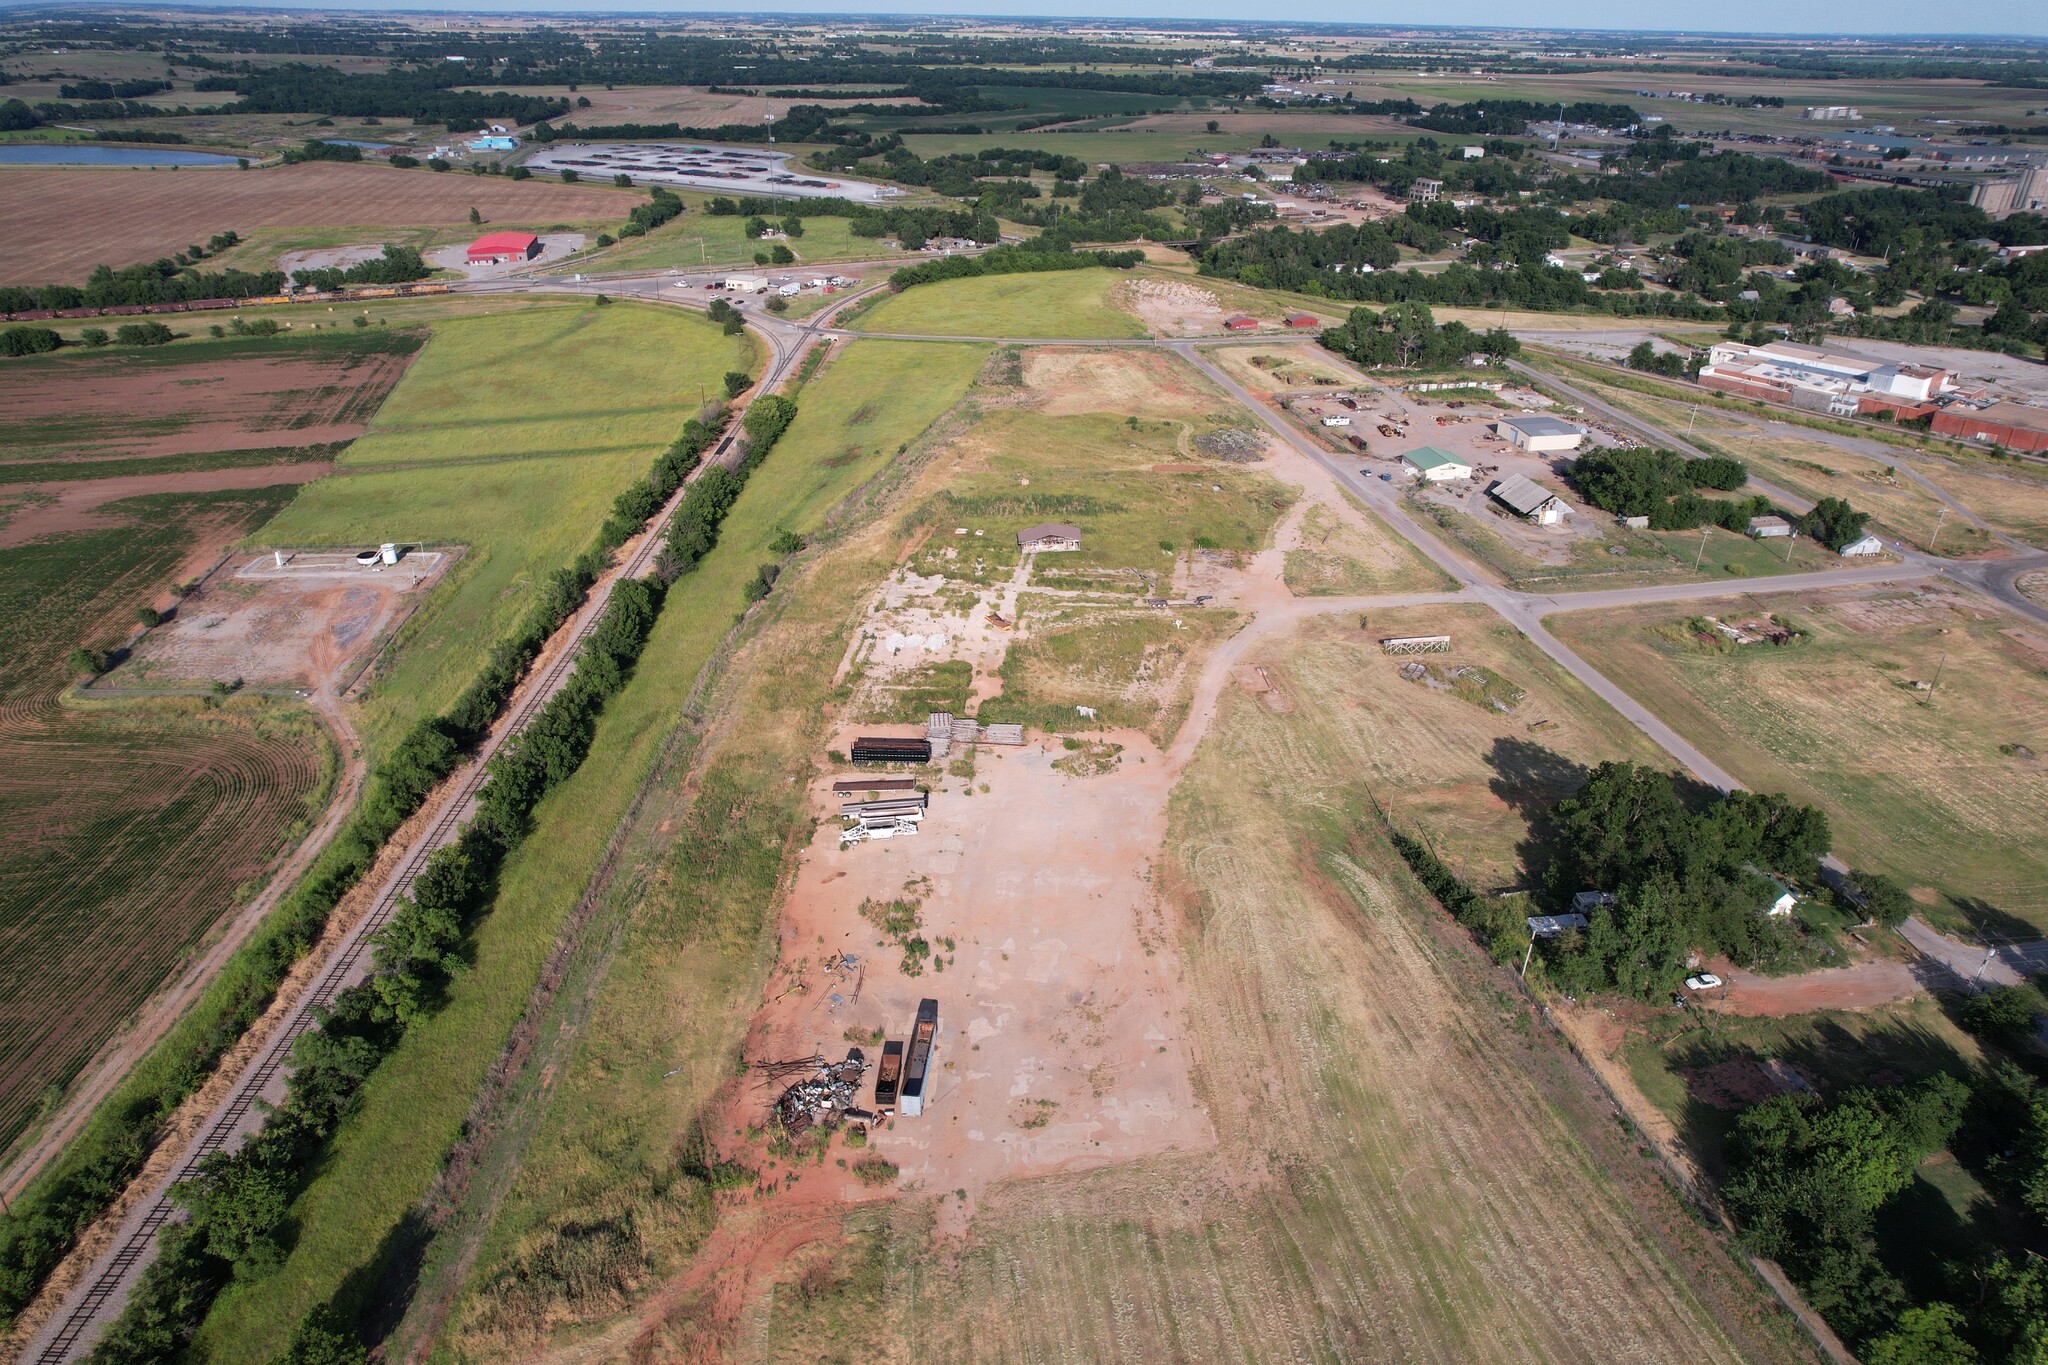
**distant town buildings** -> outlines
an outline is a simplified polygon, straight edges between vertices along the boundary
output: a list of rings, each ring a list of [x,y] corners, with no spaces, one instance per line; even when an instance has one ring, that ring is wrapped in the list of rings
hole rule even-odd
[[[1705,387],[1836,415],[1855,415],[1888,410],[1896,416],[1916,416],[1931,410],[1932,401],[1958,387],[1949,371],[1922,365],[1904,365],[1845,351],[1834,351],[1782,341],[1759,346],[1729,341],[1715,344],[1709,351],[1709,363],[1700,371],[1699,382]]]
[[[1825,121],[1849,121],[1860,120],[1861,116],[1856,106],[1834,105],[1832,106],[1809,106],[1804,109],[1803,116],[1806,120]]]

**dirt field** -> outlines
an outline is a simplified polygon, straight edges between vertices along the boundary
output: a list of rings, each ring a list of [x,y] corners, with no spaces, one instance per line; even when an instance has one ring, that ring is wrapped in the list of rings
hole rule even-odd
[[[1309,341],[1276,339],[1271,344],[1205,347],[1205,354],[1251,392],[1262,395],[1279,392],[1321,388],[1344,388],[1364,385],[1370,382],[1353,366]]]
[[[1104,740],[1122,746],[1105,771],[1081,770],[1055,740],[1018,749],[980,748],[972,776],[934,783],[932,814],[919,836],[838,848],[838,801],[822,779],[813,804],[821,821],[784,911],[782,980],[749,1037],[748,1056],[842,1055],[850,1032],[905,1036],[922,997],[940,1000],[940,1037],[926,1117],[889,1123],[872,1144],[918,1186],[967,1192],[946,1205],[947,1222],[963,1228],[981,1194],[996,1180],[1082,1169],[1214,1143],[1208,1115],[1192,1094],[1183,979],[1147,868],[1164,834],[1168,769],[1144,735],[1118,731]],[[860,914],[863,903],[915,902],[919,929],[945,967],[907,957]],[[742,1091],[729,1131],[757,1122],[776,1089]],[[820,964],[843,953],[856,955],[858,986]]]
[[[359,569],[346,554],[299,556],[280,570],[269,554],[233,556],[181,601],[173,618],[151,631],[123,664],[89,689],[92,695],[186,689],[218,679],[238,679],[250,687],[340,692],[420,597],[436,584],[452,558],[440,552],[419,550],[389,568]]]
[[[333,443],[358,437],[412,360],[417,345],[408,337],[387,334],[363,339],[342,332],[331,343],[318,338],[239,340],[186,349],[66,354],[8,368],[8,413],[0,425],[0,482],[9,481],[8,466],[17,462],[59,460],[76,463]]]
[[[229,169],[157,171],[9,167],[0,172],[0,284],[78,282],[99,264],[121,266],[162,256],[229,228],[244,234],[265,227],[326,228],[462,224],[473,206],[496,228],[619,219],[645,196],[604,186],[396,170],[379,165],[312,162],[245,172]],[[80,223],[93,224],[90,233],[75,230]]]

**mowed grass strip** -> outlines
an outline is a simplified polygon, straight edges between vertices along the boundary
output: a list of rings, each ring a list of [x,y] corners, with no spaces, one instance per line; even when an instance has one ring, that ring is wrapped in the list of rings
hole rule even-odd
[[[376,1074],[316,1179],[293,1205],[294,1246],[282,1269],[258,1283],[233,1287],[220,1299],[194,1347],[221,1365],[272,1360],[301,1316],[348,1281],[363,1296],[409,1243],[401,1225],[440,1169],[480,1083],[525,1004],[563,917],[583,891],[602,851],[680,716],[682,705],[744,603],[743,591],[780,528],[814,531],[828,509],[877,471],[962,392],[986,355],[984,349],[862,343],[852,346],[799,395],[800,416],[752,479],[721,530],[719,546],[672,592],[631,682],[608,706],[584,766],[535,810],[535,831],[507,863],[495,907],[475,932],[472,965],[457,978],[445,1009],[412,1031]],[[593,1074],[585,1061],[560,1082],[569,1098],[561,1116],[580,1138],[592,1087],[611,1102],[671,1102],[685,1090],[633,1067],[631,1083],[613,1095],[628,1057],[613,1055]],[[860,428],[846,426],[864,395],[895,392],[906,398]],[[542,1189],[573,1169],[549,1146],[527,1168]],[[531,1224],[535,1191],[521,1189],[506,1217],[512,1229]],[[650,1153],[667,1153],[675,1129],[645,1134]],[[663,936],[634,949],[666,959],[674,945]],[[663,1025],[663,1047],[677,1022]]]
[[[1096,267],[1066,271],[973,277],[915,286],[883,301],[859,317],[854,327],[863,332],[917,335],[1099,339],[1136,339],[1147,334],[1141,321],[1114,303],[1110,292],[1118,282],[1129,278],[1128,272]]]
[[[2045,633],[2002,616],[1983,617],[1959,599],[1899,592],[1866,598],[1780,598],[1764,603],[1810,633],[1794,645],[1736,647],[1725,653],[1694,642],[1684,629],[1687,609],[1650,607],[1552,618],[1551,628],[1610,677],[1627,678],[1630,692],[1752,789],[1783,792],[1828,812],[1838,854],[1853,866],[1885,872],[1916,891],[1930,920],[1942,927],[2000,933],[2048,930],[2048,770],[2026,753],[2048,753],[2048,644],[2030,648],[2010,630],[2038,639]],[[1744,620],[1759,613],[1757,603],[1700,603],[1695,610]]]
[[[487,649],[523,615],[535,586],[589,544],[610,500],[648,467],[726,370],[749,368],[755,353],[749,338],[725,338],[712,323],[690,313],[642,306],[577,304],[445,320],[337,474],[313,484],[250,541],[263,545],[348,547],[394,541],[464,547],[462,559],[408,622],[362,703],[360,728],[373,759],[419,717],[440,711],[474,676]]]

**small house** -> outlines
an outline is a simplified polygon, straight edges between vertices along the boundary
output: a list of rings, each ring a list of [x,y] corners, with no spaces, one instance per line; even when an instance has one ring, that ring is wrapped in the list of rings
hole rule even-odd
[[[1488,490],[1489,496],[1525,520],[1544,526],[1559,525],[1571,510],[1563,500],[1540,485],[1520,474],[1512,474],[1493,484]]]
[[[1842,547],[1837,553],[1842,557],[1858,557],[1879,555],[1883,549],[1883,543],[1876,534],[1866,533]]]
[[[1610,891],[1589,891],[1576,892],[1572,901],[1572,913],[1588,917],[1601,908],[1609,908],[1618,904],[1618,894]]]
[[[1081,548],[1081,528],[1068,524],[1046,523],[1017,532],[1017,541],[1020,551],[1027,553],[1077,551]]]
[[[1291,329],[1302,330],[1320,330],[1321,324],[1319,319],[1315,316],[1303,313],[1294,313],[1286,316],[1283,321],[1285,326]]]
[[[1471,464],[1449,453],[1433,447],[1423,447],[1401,455],[1402,462],[1427,482],[1446,482],[1472,478],[1474,469]]]
[[[1797,897],[1790,889],[1776,879],[1760,873],[1753,866],[1745,865],[1745,870],[1756,873],[1764,886],[1763,895],[1765,899],[1761,908],[1767,916],[1778,917],[1791,915],[1797,903]]]
[[[1792,526],[1786,519],[1775,515],[1764,515],[1751,518],[1748,525],[1748,534],[1757,539],[1778,538],[1789,537],[1792,533]]]
[[[1228,331],[1243,331],[1256,329],[1260,324],[1256,319],[1247,316],[1237,315],[1226,319],[1222,325]]]
[[[1526,414],[1502,419],[1496,425],[1497,432],[1520,449],[1534,453],[1577,450],[1586,433],[1586,429],[1559,418],[1537,414]]]

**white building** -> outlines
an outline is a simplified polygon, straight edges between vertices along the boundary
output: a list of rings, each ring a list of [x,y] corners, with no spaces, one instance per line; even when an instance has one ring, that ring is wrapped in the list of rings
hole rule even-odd
[[[1433,447],[1423,447],[1404,454],[1401,458],[1404,464],[1428,482],[1447,482],[1472,478],[1474,470],[1471,464],[1449,453]]]
[[[1841,557],[1851,557],[1872,556],[1882,553],[1883,543],[1876,534],[1867,533],[1843,546],[1838,552]]]
[[[769,283],[765,278],[757,277],[739,276],[726,278],[723,282],[723,286],[728,292],[755,293],[765,292],[769,287]]]
[[[1540,414],[1524,414],[1503,419],[1496,424],[1497,432],[1520,449],[1531,452],[1572,451],[1578,448],[1586,433],[1586,429],[1561,419]]]

